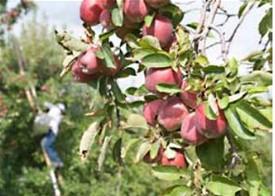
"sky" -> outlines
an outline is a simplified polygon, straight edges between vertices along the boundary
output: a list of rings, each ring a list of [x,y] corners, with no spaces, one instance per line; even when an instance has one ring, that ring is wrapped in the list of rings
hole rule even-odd
[[[60,29],[64,28],[66,25],[66,29],[74,34],[74,35],[79,36],[83,35],[82,23],[79,17],[79,8],[81,1],[77,0],[66,0],[61,1],[55,0],[36,0],[37,8],[38,6],[37,13],[39,20],[46,17],[50,26]],[[247,18],[238,31],[237,35],[233,41],[229,55],[229,57],[235,57],[239,60],[252,52],[260,49],[259,40],[260,40],[260,36],[258,32],[258,25],[265,12],[264,7],[259,9],[254,9],[247,17]],[[202,0],[171,0],[175,3],[179,3],[183,11],[187,12],[181,24],[187,25],[186,24],[198,21],[200,12],[199,12],[202,5]],[[242,1],[237,0],[222,0],[222,7],[232,14],[237,14]],[[217,64],[222,62],[220,55],[220,46],[216,46],[207,51],[207,55],[211,63]],[[221,30],[230,35],[232,31],[238,22],[239,18],[233,16]],[[140,75],[139,77],[131,78],[126,82],[122,82],[124,90],[129,85],[133,85],[138,86],[145,79]],[[13,30],[15,33],[19,33],[22,23],[32,17],[29,15],[22,20],[15,26]],[[8,6],[8,7],[12,7],[17,4],[20,0],[10,0]],[[224,17],[219,15],[216,19],[217,24],[223,21]],[[242,69],[241,72],[246,72],[246,69]],[[99,29],[97,26],[95,29]]]

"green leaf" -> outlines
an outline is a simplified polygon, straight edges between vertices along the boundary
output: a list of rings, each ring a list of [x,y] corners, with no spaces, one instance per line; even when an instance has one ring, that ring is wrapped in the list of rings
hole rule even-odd
[[[99,37],[101,41],[102,42],[108,41],[106,40],[110,38],[109,37],[113,35],[115,31],[115,29],[113,29],[111,30],[106,32],[99,35]],[[99,57],[99,58],[103,55],[97,57]]]
[[[159,41],[156,37],[148,35],[149,36],[145,36],[140,39],[139,44],[141,48],[146,48],[158,50],[161,50],[160,42]]]
[[[90,149],[94,142],[95,138],[99,131],[98,128],[99,128],[99,124],[98,122],[94,122],[92,123],[91,123],[87,130],[83,133],[80,143],[80,148],[79,146],[80,153],[82,160],[83,160],[87,159]]]
[[[182,185],[176,185],[171,187],[168,188],[168,190],[167,188],[163,194],[165,196],[191,196],[192,194],[192,189],[186,186]]]
[[[241,189],[241,188],[238,183],[235,182],[228,178],[220,176],[213,176],[211,181],[207,182],[206,187],[209,191],[216,195],[225,196],[235,196],[236,192],[240,191]]]
[[[59,31],[55,30],[55,33],[57,41],[65,50],[68,50],[72,52],[82,52],[86,50],[89,46],[89,45],[76,38],[71,36],[68,32],[64,31]]]
[[[106,155],[108,148],[110,142],[112,137],[110,136],[106,136],[104,139],[104,141],[102,146],[100,150],[100,154],[97,161],[98,167],[98,171],[101,171],[102,169],[102,167],[106,157]]]
[[[232,105],[230,105],[225,111],[224,109],[224,113],[227,120],[228,124],[234,135],[242,139],[247,140],[251,140],[255,139],[255,136],[251,133],[244,127],[240,121],[240,120]]]
[[[224,161],[224,137],[216,139],[210,140],[207,142],[196,147],[196,153],[200,160],[204,168],[209,169],[216,171],[220,171],[223,167],[225,162]]]
[[[146,27],[150,27],[154,19],[155,15],[156,14],[151,14],[153,15],[147,15],[144,20]]]
[[[194,22],[187,24],[187,26],[195,30],[197,29],[198,25],[198,23],[197,22]]]
[[[156,50],[147,48],[138,48],[134,50],[133,53],[133,59],[136,60],[140,60],[146,56],[151,55],[149,54],[153,54],[157,51]]]
[[[239,19],[242,15],[248,4],[247,2],[246,2],[242,4],[239,9],[238,14]]]
[[[122,27],[123,25],[123,14],[122,10],[118,8],[114,8],[112,11],[111,16],[112,14],[112,21],[114,25],[118,27]]]
[[[189,35],[182,26],[178,26],[177,29],[176,33],[178,44],[180,48],[181,54],[185,51],[189,50],[191,46],[190,39],[189,40]]]
[[[167,166],[157,166],[152,169],[152,174],[156,177],[161,180],[172,181],[179,180],[183,178],[185,179],[189,179],[190,177],[190,171],[189,171],[186,169],[180,169],[175,167]]]
[[[125,159],[127,155],[127,154],[131,148],[136,146],[136,144],[141,140],[138,138],[132,138],[134,139],[129,139],[131,140],[127,141],[127,145],[126,146],[122,148],[121,153],[122,160],[123,159]]]
[[[227,109],[227,107],[229,104],[229,96],[225,95],[227,96],[223,96],[223,98],[219,99],[218,100],[218,104],[220,109],[224,110],[226,107]]]
[[[150,157],[151,159],[155,159],[157,156],[159,152],[160,147],[161,145],[160,146],[160,141],[158,140],[152,144],[150,151]]]
[[[127,120],[127,123],[126,128],[139,128],[146,129],[147,131],[148,127],[147,123],[145,119],[142,115],[136,114],[130,114]]]
[[[271,123],[272,121],[272,115],[273,117],[272,112],[272,107],[266,107],[263,109],[259,109],[259,112],[261,112],[261,114],[265,116]]]
[[[125,78],[131,76],[136,76],[136,72],[135,69],[131,68],[132,67],[127,67],[127,68],[121,71],[117,74],[117,78]]]
[[[219,115],[219,111],[217,103],[215,96],[211,93],[208,95],[208,99],[207,102],[211,110],[215,115],[217,117]]]
[[[229,103],[232,103],[244,98],[247,94],[247,92],[240,92],[240,93],[232,95],[229,97]]]
[[[246,90],[248,94],[254,94],[263,93],[268,91],[268,87],[264,86],[255,86],[257,87],[253,86],[249,86],[251,87],[247,87]]]
[[[269,31],[272,31],[272,9],[269,9],[265,16],[262,19],[259,25],[259,29],[258,29],[262,37],[266,35]]]
[[[156,54],[151,54],[146,56],[142,59],[142,63],[148,68],[153,68],[151,67],[157,68],[161,68],[170,67],[172,63],[172,60],[169,55],[168,55],[164,53],[154,53]]]
[[[162,93],[166,93],[170,95],[176,94],[181,92],[181,90],[177,85],[165,84],[158,84],[156,87],[157,91]]]
[[[140,146],[136,155],[135,162],[136,163],[142,160],[145,155],[149,152],[152,144],[147,141],[146,141],[144,142],[140,145]]]
[[[202,66],[209,64],[209,62],[206,56],[202,55],[198,55],[196,59],[195,58],[194,63],[197,63]]]
[[[110,48],[109,43],[107,43],[107,42],[103,44],[102,47],[102,56],[103,54],[105,64],[107,68],[115,68],[115,62],[113,54]]]
[[[121,165],[122,165],[123,161],[122,160],[121,154],[122,146],[122,138],[119,138],[114,145],[113,150],[113,157],[114,161],[115,161]]]
[[[222,66],[210,65],[208,66],[203,68],[204,73],[207,74],[223,74],[225,72],[225,68]]]
[[[112,91],[117,101],[121,103],[125,101],[125,96],[122,92],[116,81],[112,81],[111,83]]]
[[[244,100],[243,100],[237,103],[236,110],[239,116],[241,121],[245,123],[247,126],[257,128],[259,127],[272,128],[272,122],[269,121],[265,116],[260,113],[258,109],[254,108],[250,103]]]
[[[217,114],[213,111],[209,103],[209,101],[208,101],[204,103],[205,105],[205,113],[206,117],[210,120],[215,120],[217,118]]]
[[[233,58],[229,60],[228,65],[226,71],[227,78],[228,77],[233,77],[237,76],[238,72],[238,63],[236,59],[234,58]]]
[[[171,23],[172,22],[174,27],[178,26],[178,24],[182,21],[184,14],[181,9],[181,8],[173,4],[169,4],[167,5],[162,7],[158,10],[160,14],[166,16],[170,19],[171,19]]]
[[[264,71],[255,71],[247,75],[243,76],[240,78],[241,82],[247,82],[245,83],[249,82],[253,84],[255,84],[259,86],[268,86],[272,85],[272,74]]]

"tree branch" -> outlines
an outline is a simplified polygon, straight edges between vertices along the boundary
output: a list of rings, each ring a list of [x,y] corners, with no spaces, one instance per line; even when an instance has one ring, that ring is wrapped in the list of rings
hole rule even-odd
[[[241,159],[237,152],[237,148],[235,144],[234,143],[232,136],[231,136],[229,132],[228,134],[227,132],[226,137],[229,143],[230,147],[231,156],[231,160],[228,166],[230,168],[228,169],[233,169],[237,164],[241,162]]]
[[[198,34],[195,36],[194,40],[202,41],[203,45],[201,51],[202,49],[202,53],[205,53],[205,46],[208,33],[209,33],[210,27],[213,23],[215,19],[217,13],[221,3],[221,0],[215,0],[215,2],[213,4],[213,8],[209,14],[207,22],[206,23],[205,21],[205,17],[206,17],[203,13],[202,16],[204,16],[204,21],[203,25],[201,24],[202,27],[197,29],[201,31],[200,33],[198,31],[196,32],[200,34]],[[204,25],[205,23],[207,24],[205,25]],[[210,2],[209,0],[208,2]],[[199,46],[199,43],[198,44]]]
[[[255,1],[251,3],[246,9],[240,19],[238,23],[234,29],[231,35],[227,40],[228,43],[225,51],[226,55],[230,54],[229,53],[230,48],[234,38],[238,30],[244,21],[244,20],[250,11],[251,11],[255,4]]]

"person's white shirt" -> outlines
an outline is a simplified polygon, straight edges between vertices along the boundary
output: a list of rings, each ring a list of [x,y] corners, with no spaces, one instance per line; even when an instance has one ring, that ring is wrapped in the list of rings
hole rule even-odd
[[[49,110],[47,114],[50,118],[49,126],[51,130],[52,130],[55,135],[57,135],[59,131],[59,126],[61,122],[63,117],[62,112],[63,111],[65,110],[65,106],[63,104],[59,104],[55,105],[48,102],[45,102],[44,104]]]

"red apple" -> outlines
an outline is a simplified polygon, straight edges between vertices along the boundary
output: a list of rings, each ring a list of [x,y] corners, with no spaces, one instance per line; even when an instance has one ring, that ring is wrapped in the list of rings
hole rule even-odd
[[[158,120],[159,124],[160,124],[168,131],[174,131],[180,128],[183,120],[187,115],[188,114],[188,110],[187,109],[180,99],[179,97],[173,96],[174,97],[169,97],[162,105],[159,111]]]
[[[86,74],[82,72],[81,64],[80,63],[78,59],[73,65],[72,68],[72,75],[75,81],[79,82],[83,82],[84,83],[88,82],[97,78],[97,75],[95,74],[91,74],[93,75]]]
[[[107,9],[109,9],[113,7],[115,5],[116,1],[117,0],[101,0],[102,2],[102,6]]]
[[[111,15],[110,11],[106,9],[104,9],[101,13],[100,15],[100,19],[99,19],[102,26],[108,29],[112,26],[112,22]]]
[[[144,36],[149,35],[156,37],[159,41],[161,46],[164,48],[168,46],[172,42],[174,37],[173,28],[172,22],[168,18],[163,16],[157,15],[154,20],[150,27],[148,27],[145,25],[144,24],[143,30],[143,34]]]
[[[100,0],[83,0],[80,7],[80,17],[82,21],[89,25],[95,25],[99,23],[99,21],[100,15],[103,9],[102,1]]]
[[[125,17],[129,19],[130,21],[138,23],[143,21],[145,17],[148,13],[148,9],[146,4],[145,4],[144,0],[125,0],[124,3],[123,12],[124,10]]]
[[[180,168],[186,168],[187,166],[187,162],[186,162],[184,154],[181,152],[177,151],[175,157],[172,159],[167,159],[169,158],[165,155],[165,151],[163,154],[162,152],[161,165],[166,166],[174,166]]]
[[[156,86],[159,84],[167,84],[176,85],[180,87],[182,79],[182,74],[179,69],[177,72],[175,71],[171,68],[151,68],[147,71],[145,79],[145,87],[150,91],[154,93],[158,93],[157,92]]]
[[[195,113],[191,113],[187,115],[182,122],[181,129],[181,136],[184,140],[184,141],[188,143],[188,144],[199,145],[203,143],[208,139],[202,135],[197,129],[195,115]]]
[[[97,58],[96,53],[96,51],[99,49],[95,47],[90,47],[92,48],[87,49],[79,58],[80,67],[82,68],[82,72],[90,75],[96,73],[98,73],[102,67],[101,62],[101,60]]]
[[[197,108],[196,111],[195,120],[197,125],[198,131],[206,137],[209,138],[215,138],[220,137],[220,136],[225,134],[226,132],[227,124],[223,111],[219,110],[219,114],[215,120],[211,120],[206,117],[205,112],[205,106],[204,104],[200,104]]]
[[[161,106],[164,102],[163,100],[159,99],[152,101],[147,103],[144,105],[143,114],[147,123],[152,126],[155,126],[157,122],[157,117]]]
[[[193,109],[195,109],[197,106],[197,93],[192,91],[186,91],[185,89],[187,88],[188,84],[186,80],[183,80],[182,83],[181,88],[183,91],[180,95],[180,97],[185,105]]]
[[[169,0],[145,0],[147,4],[151,7],[155,8],[159,8],[164,6],[168,4],[169,2]]]

